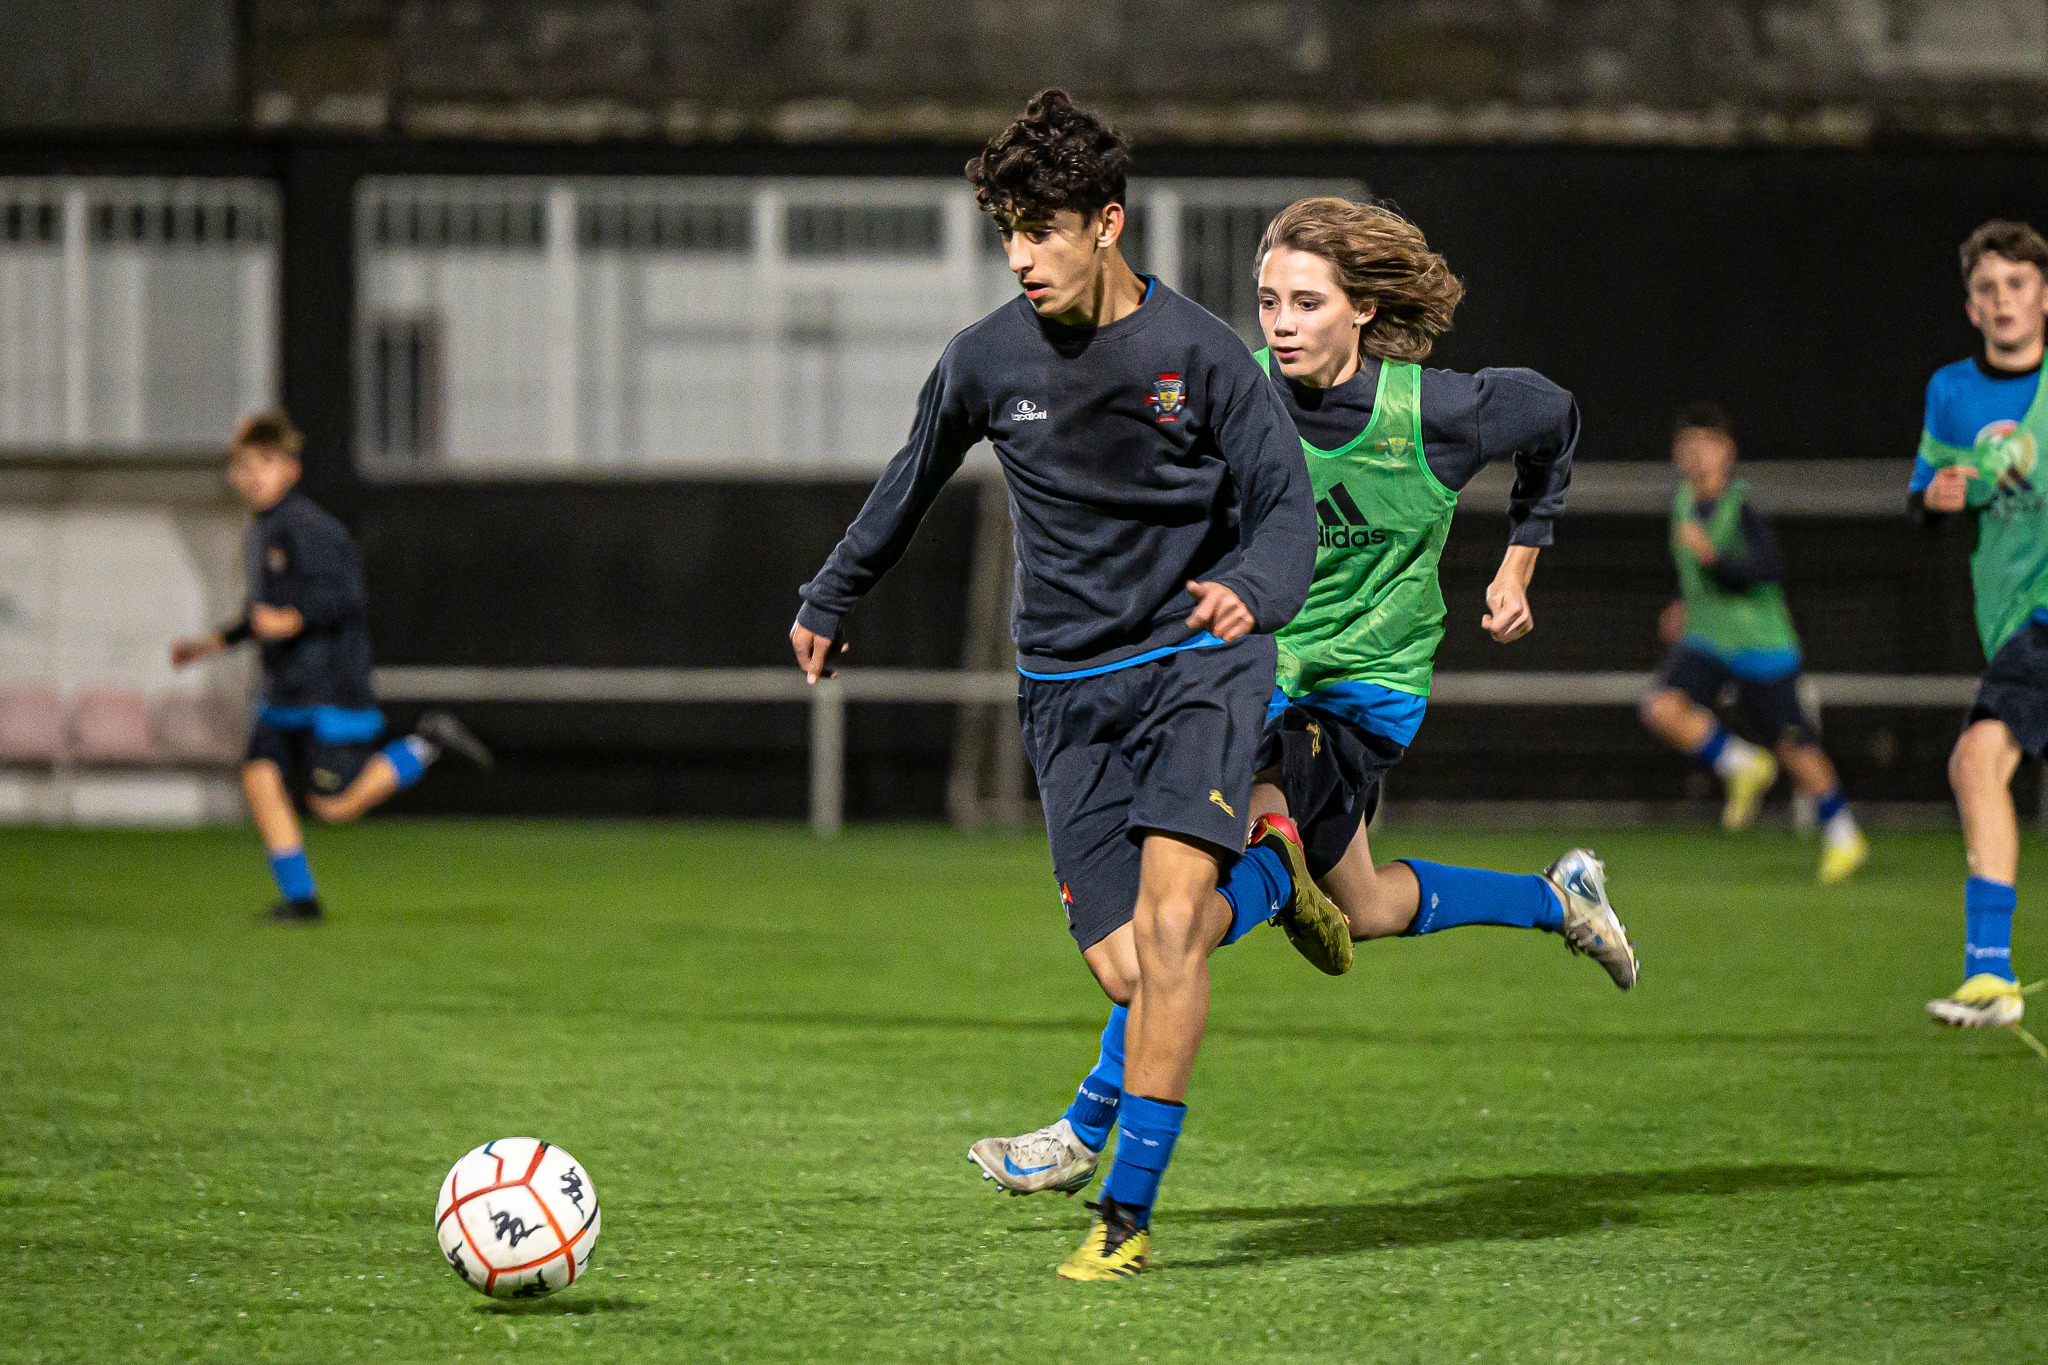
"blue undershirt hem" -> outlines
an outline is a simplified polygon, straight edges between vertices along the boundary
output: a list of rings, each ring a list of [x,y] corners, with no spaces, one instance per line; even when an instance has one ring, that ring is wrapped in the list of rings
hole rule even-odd
[[[1222,647],[1228,643],[1205,631],[1177,644],[1161,647],[1110,663],[1071,672],[1054,673],[1031,671],[1018,662],[1017,670],[1024,677],[1037,681],[1065,682],[1093,677],[1152,662],[1176,653],[1191,649]]]

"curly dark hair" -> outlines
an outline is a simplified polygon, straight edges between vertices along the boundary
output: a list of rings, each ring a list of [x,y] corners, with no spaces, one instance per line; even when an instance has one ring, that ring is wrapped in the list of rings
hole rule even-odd
[[[1088,219],[1110,204],[1125,202],[1131,154],[1127,141],[1099,116],[1076,106],[1067,91],[1053,87],[1034,95],[1023,114],[987,143],[964,168],[981,206],[1001,221],[1043,221],[1059,210],[1074,210]]]

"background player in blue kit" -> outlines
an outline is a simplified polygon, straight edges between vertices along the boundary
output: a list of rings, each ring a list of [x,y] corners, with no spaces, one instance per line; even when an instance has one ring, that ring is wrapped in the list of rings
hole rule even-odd
[[[1966,511],[1976,523],[1977,540],[1971,561],[1977,625],[1988,666],[1948,765],[1966,844],[1964,982],[1951,996],[1929,1002],[1928,1011],[1938,1022],[1961,1027],[2018,1025],[2025,1003],[2011,961],[2012,926],[2017,903],[2018,825],[2010,784],[2022,754],[2048,755],[2048,492],[2043,492],[2039,456],[2048,439],[2048,412],[2039,383],[2048,303],[2048,241],[2025,223],[1992,221],[1981,225],[1960,247],[1967,315],[1984,339],[1982,354],[1941,368],[1929,381],[1919,454],[1909,488],[1910,511],[1923,523]]]
[[[247,612],[241,620],[205,636],[177,640],[171,647],[172,665],[181,667],[253,638],[260,644],[264,685],[242,772],[244,791],[281,897],[269,916],[280,922],[317,922],[323,915],[293,800],[301,795],[311,813],[326,821],[352,821],[419,779],[446,749],[487,768],[491,755],[454,717],[441,711],[427,714],[412,734],[378,747],[385,723],[372,692],[367,596],[360,554],[344,526],[300,491],[302,437],[283,412],[249,415],[235,428],[228,459],[228,481],[255,513],[246,538]]]
[[[1184,1118],[1186,1093],[1209,1006],[1208,956],[1216,947],[1281,914],[1348,967],[1350,947],[1341,916],[1306,877],[1298,841],[1284,819],[1254,828],[1246,851],[1253,759],[1274,674],[1273,632],[1300,609],[1313,567],[1316,522],[1294,433],[1269,386],[1229,326],[1156,280],[1135,274],[1120,253],[1129,150],[1114,130],[1055,90],[1042,93],[968,165],[969,179],[996,222],[1023,295],[954,337],[923,389],[909,441],[891,462],[845,537],[809,585],[790,640],[813,683],[829,670],[844,614],[901,555],[939,490],[977,440],[992,442],[1008,482],[1019,562],[1014,626],[1024,747],[1036,773],[1069,929],[1128,1032],[1128,1068],[1120,1062],[1119,1155],[1087,1239],[1059,1268],[1066,1279],[1117,1279],[1145,1268],[1150,1212]]]

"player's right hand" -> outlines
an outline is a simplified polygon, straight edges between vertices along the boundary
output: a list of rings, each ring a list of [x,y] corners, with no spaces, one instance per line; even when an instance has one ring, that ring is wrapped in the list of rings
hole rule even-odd
[[[170,661],[173,668],[180,668],[219,652],[225,645],[218,633],[209,636],[181,638],[173,641],[170,647]]]
[[[836,677],[836,670],[829,665],[834,657],[845,653],[851,646],[846,643],[835,644],[833,639],[796,624],[791,627],[790,638],[798,664],[810,685],[814,685],[822,678]]]
[[[1669,603],[1660,614],[1658,625],[1658,634],[1661,642],[1668,646],[1677,644],[1685,635],[1687,626],[1685,605],[1682,599]]]
[[[1950,513],[1962,511],[1967,506],[1969,481],[1977,476],[1976,469],[1963,466],[1947,466],[1937,471],[1924,493],[1925,506],[1929,511]]]

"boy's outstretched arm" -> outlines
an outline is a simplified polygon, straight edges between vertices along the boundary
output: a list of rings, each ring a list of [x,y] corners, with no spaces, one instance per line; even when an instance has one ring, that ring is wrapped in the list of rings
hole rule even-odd
[[[836,642],[844,614],[900,559],[940,490],[960,465],[968,449],[985,434],[985,422],[969,396],[964,377],[958,370],[954,348],[949,347],[922,389],[909,439],[884,470],[855,520],[815,577],[799,592],[804,601],[789,635],[798,664],[812,684],[832,674],[831,661],[847,647]]]

